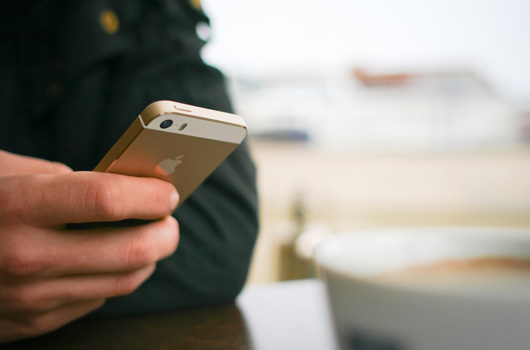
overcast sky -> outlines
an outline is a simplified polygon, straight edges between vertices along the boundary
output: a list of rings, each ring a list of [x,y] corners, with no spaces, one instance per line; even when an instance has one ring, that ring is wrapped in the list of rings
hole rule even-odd
[[[232,76],[252,76],[256,77],[290,73],[332,75],[358,65],[382,71],[407,70],[429,70],[470,68],[482,75],[499,91],[513,100],[530,102],[530,1],[518,0],[337,0],[203,0],[203,6],[212,19],[212,33],[211,42],[203,53],[206,59]]]

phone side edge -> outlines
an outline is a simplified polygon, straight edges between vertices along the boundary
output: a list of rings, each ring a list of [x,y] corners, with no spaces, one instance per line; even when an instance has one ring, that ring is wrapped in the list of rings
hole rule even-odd
[[[144,125],[142,121],[141,116],[138,116],[128,128],[116,142],[109,150],[94,169],[94,171],[101,172],[106,172],[112,164],[127,148],[144,128]]]

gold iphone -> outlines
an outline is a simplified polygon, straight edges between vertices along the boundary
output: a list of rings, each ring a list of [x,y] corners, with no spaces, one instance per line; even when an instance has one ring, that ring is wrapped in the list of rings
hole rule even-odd
[[[95,171],[121,174],[144,177],[156,177],[172,183],[179,193],[180,198],[179,205],[186,200],[199,185],[228,157],[245,138],[247,134],[247,127],[242,118],[236,115],[198,107],[171,101],[157,101],[146,107],[95,168]]]

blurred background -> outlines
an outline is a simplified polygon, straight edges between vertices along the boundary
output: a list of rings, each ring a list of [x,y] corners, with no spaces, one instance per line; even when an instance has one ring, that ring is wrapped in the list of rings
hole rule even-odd
[[[203,58],[226,73],[237,113],[244,117],[250,129],[250,145],[258,167],[262,227],[248,283],[253,284],[314,276],[311,254],[313,246],[326,236],[346,231],[388,227],[419,226],[489,226],[530,227],[530,3],[525,0],[405,0],[401,1],[325,0],[202,0],[202,6],[211,19],[211,29],[200,26],[197,33],[210,41],[203,51]]]

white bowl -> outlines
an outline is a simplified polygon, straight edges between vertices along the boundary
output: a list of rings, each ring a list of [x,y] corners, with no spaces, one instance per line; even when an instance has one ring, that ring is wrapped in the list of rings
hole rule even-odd
[[[487,257],[503,257],[530,260],[530,231],[521,229],[485,228],[414,228],[341,234],[331,237],[316,247],[315,259],[327,286],[339,342],[343,349],[402,350],[469,350],[530,349],[530,269],[523,274],[517,274],[517,280],[500,280],[489,284],[458,283],[448,286],[442,283],[430,285],[412,283],[398,284],[373,278],[374,276],[416,265],[432,264],[440,261]]]

